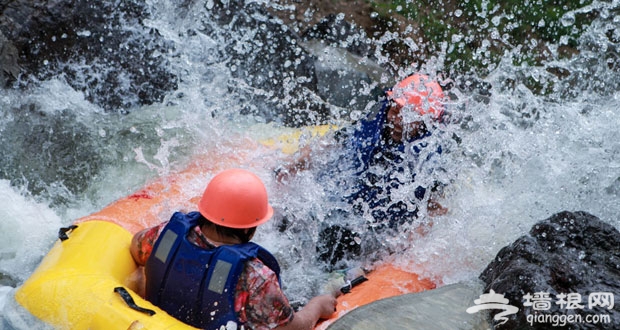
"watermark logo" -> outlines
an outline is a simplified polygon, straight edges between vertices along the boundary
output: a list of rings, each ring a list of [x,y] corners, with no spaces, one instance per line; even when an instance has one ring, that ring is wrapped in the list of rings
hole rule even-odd
[[[549,292],[542,292],[528,293],[523,296],[523,306],[532,308],[536,313],[526,315],[527,322],[532,326],[536,323],[545,323],[554,326],[564,326],[569,323],[607,324],[611,323],[611,316],[608,314],[593,314],[587,313],[583,315],[580,313],[575,313],[576,310],[591,310],[596,307],[605,308],[611,311],[614,307],[614,294],[609,292],[593,292],[588,295],[587,302],[583,300],[582,294],[576,293],[562,293],[555,295],[555,301]],[[472,314],[482,310],[499,309],[504,311],[494,316],[494,320],[499,322],[497,325],[502,325],[508,321],[507,316],[515,314],[519,311],[518,307],[510,305],[508,300],[502,295],[491,290],[488,294],[481,294],[479,299],[474,300],[475,306],[468,307],[467,313]],[[554,303],[561,310],[571,311],[564,315],[555,313],[547,314],[539,311],[548,311],[552,309]]]
[[[515,314],[520,310],[515,306],[509,305],[509,300],[505,298],[503,294],[498,294],[491,290],[488,294],[484,294],[480,295],[480,299],[473,300],[476,306],[469,307],[466,311],[467,313],[471,314],[479,312],[481,310],[496,309],[500,309],[504,310],[504,311],[494,316],[494,320],[499,321],[498,325],[503,324],[509,320],[506,316]]]

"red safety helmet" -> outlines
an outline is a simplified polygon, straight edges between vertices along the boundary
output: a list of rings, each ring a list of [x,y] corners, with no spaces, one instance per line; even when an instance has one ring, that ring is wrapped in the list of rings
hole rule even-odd
[[[255,227],[268,221],[273,216],[273,208],[269,205],[266,188],[260,178],[251,172],[243,169],[231,169],[220,172],[212,179],[207,186],[198,204],[199,212],[207,219],[216,224],[232,228],[250,228]]]
[[[434,119],[440,119],[444,111],[444,107],[443,102],[445,97],[441,87],[437,82],[426,75],[422,74],[413,74],[396,84],[391,90],[387,92],[388,97],[402,107],[410,106],[421,115],[431,114]]]

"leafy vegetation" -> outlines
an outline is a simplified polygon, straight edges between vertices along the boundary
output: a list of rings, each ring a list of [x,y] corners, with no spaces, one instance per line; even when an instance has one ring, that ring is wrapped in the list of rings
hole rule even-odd
[[[476,71],[482,74],[495,66],[508,53],[516,65],[523,64],[536,65],[548,58],[568,56],[574,51],[577,41],[585,26],[591,22],[593,13],[578,10],[591,4],[593,0],[424,0],[398,0],[394,1],[371,1],[375,11],[382,17],[396,25],[410,25],[413,29],[410,34],[415,36],[415,41],[425,54],[445,53],[445,65],[447,70],[461,72]],[[551,51],[548,45],[555,45],[556,51]],[[395,21],[395,17],[403,17],[401,22]]]

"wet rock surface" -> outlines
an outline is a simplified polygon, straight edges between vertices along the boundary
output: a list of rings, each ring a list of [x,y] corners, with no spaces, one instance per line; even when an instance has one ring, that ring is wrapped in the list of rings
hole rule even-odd
[[[3,85],[24,88],[38,81],[56,78],[63,79],[75,89],[84,92],[86,99],[109,111],[125,112],[138,106],[162,102],[167,95],[176,90],[181,79],[170,63],[170,59],[178,55],[177,45],[163,37],[158,30],[145,24],[151,17],[149,5],[143,1],[115,2],[111,1],[63,0],[46,1],[24,0],[0,1],[0,71]],[[325,121],[333,113],[329,105],[350,106],[349,100],[356,97],[355,108],[376,96],[350,85],[351,78],[367,83],[371,81],[367,73],[355,69],[341,80],[335,69],[322,65],[319,78],[315,69],[317,58],[301,44],[306,39],[268,11],[263,4],[241,1],[215,1],[204,4],[203,29],[180,32],[187,35],[205,34],[222,45],[214,50],[215,56],[230,68],[232,77],[243,80],[257,91],[246,95],[250,105],[242,111],[263,116],[268,121],[280,121],[290,126],[301,126],[308,123]],[[322,100],[323,94],[318,80],[327,76],[338,91],[329,100]],[[314,36],[328,37],[331,44],[351,38],[352,34],[338,35],[326,33],[324,24],[314,29]],[[177,3],[179,15],[196,15],[194,3]],[[348,50],[360,51],[365,36],[359,34],[357,42],[351,43]]]
[[[21,77],[17,85],[24,88],[34,80],[43,80],[59,77],[66,80],[74,89],[84,92],[86,98],[107,110],[123,111],[137,105],[161,102],[167,92],[176,88],[177,78],[166,68],[167,58],[158,54],[166,54],[173,51],[172,45],[161,37],[157,30],[147,27],[142,21],[149,16],[144,2],[126,2],[71,0],[36,1],[30,0],[13,1],[4,1],[0,6],[0,30],[17,51]],[[3,68],[9,64],[1,63]]]
[[[6,38],[2,32],[0,32],[0,88],[8,85],[10,81],[14,81],[18,77],[20,69],[17,62],[18,54],[17,50],[11,42]]]
[[[18,283],[18,281],[10,276],[1,272],[0,273],[0,287],[3,286],[10,286],[15,287]]]
[[[510,316],[505,324],[499,325],[495,320],[496,329],[547,329],[552,327],[550,322],[528,322],[528,318],[539,320],[547,315],[554,316],[559,323],[553,329],[620,329],[620,313],[618,309],[620,290],[620,233],[616,228],[585,212],[560,212],[533,226],[528,235],[524,235],[508,246],[504,247],[482,273],[480,277],[486,284],[485,292],[493,290],[509,299],[510,304],[519,308],[519,312]],[[609,315],[610,323],[599,323],[585,322],[601,315]],[[583,322],[568,322],[568,317],[581,318]],[[609,293],[615,295],[615,300],[607,295]],[[565,318],[565,324],[561,324],[561,318]]]
[[[317,81],[314,65],[315,58],[300,46],[300,37],[279,20],[270,15],[261,4],[242,1],[215,1],[209,9],[208,17],[203,18],[205,29],[196,31],[220,41],[224,46],[220,51],[221,58],[231,70],[231,76],[244,81],[259,92],[250,89],[247,95],[232,84],[228,89],[235,89],[248,100],[252,100],[244,110],[244,113],[258,115],[269,121],[280,121],[292,126],[301,126],[311,120],[312,115],[319,115],[319,121],[325,120],[328,113],[327,105],[317,101],[315,95]],[[310,111],[296,111],[292,109],[307,109]]]
[[[78,121],[75,113],[65,110],[52,113],[47,113],[34,104],[4,110],[7,114],[6,123],[0,126],[0,150],[10,150],[3,155],[3,160],[0,166],[0,178],[8,178],[13,185],[26,187],[30,192],[36,195],[44,195],[50,190],[67,191],[66,197],[59,197],[53,203],[65,203],[69,201],[71,193],[83,192],[87,187],[87,183],[100,172],[101,167],[104,163],[101,155],[96,150],[101,147],[103,140],[98,136],[94,136],[85,124]]]
[[[363,330],[388,329],[392,330],[401,329],[473,330],[484,330],[489,329],[489,325],[485,318],[485,313],[470,314],[465,312],[465,308],[478,298],[481,291],[482,283],[476,282],[465,282],[448,285],[435,289],[418,293],[406,294],[380,300],[364,306],[359,307],[349,312],[328,327],[329,330],[351,330],[356,329]]]

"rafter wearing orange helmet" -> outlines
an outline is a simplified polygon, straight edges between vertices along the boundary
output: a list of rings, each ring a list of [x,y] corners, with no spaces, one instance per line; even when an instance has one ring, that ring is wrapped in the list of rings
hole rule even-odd
[[[138,264],[145,266],[145,298],[186,324],[205,329],[227,328],[233,323],[240,327],[253,329],[272,328],[276,325],[278,329],[311,329],[320,318],[329,318],[333,312],[337,303],[332,293],[315,297],[300,311],[295,313],[280,286],[280,268],[276,259],[265,249],[250,241],[257,226],[268,221],[273,213],[264,184],[255,174],[243,169],[230,169],[219,173],[209,182],[198,204],[199,212],[182,213],[176,212],[169,221],[137,233],[132,240],[131,253]]]

